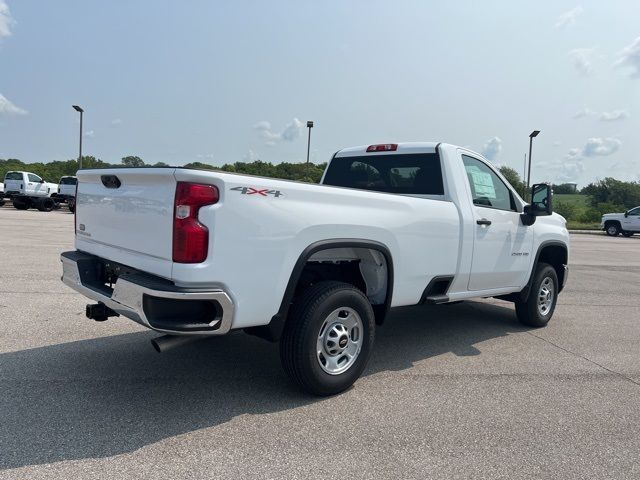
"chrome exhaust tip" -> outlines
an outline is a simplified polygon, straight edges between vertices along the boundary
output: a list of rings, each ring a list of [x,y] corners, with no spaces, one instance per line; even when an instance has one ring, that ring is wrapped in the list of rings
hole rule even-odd
[[[150,340],[153,347],[158,353],[162,353],[169,350],[182,345],[206,338],[206,336],[194,335],[164,335]]]

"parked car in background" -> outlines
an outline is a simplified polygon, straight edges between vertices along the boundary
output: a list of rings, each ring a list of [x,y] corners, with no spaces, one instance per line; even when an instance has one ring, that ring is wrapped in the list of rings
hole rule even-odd
[[[70,211],[73,212],[75,211],[75,199],[77,180],[77,176],[64,176],[60,178],[58,186],[58,190],[56,194],[54,194],[54,200],[58,203],[66,203]]]
[[[57,193],[58,188],[57,184],[47,182],[42,178],[34,173],[23,171],[10,171],[5,174],[4,181],[4,194],[5,198],[10,198],[15,208],[19,210],[25,210],[29,208],[36,208],[41,211],[51,211],[55,206],[55,201],[51,198],[54,193]]]
[[[640,233],[640,205],[623,213],[615,213],[603,214],[600,227],[610,236],[616,236],[620,234],[624,236],[629,237],[636,233]]]
[[[532,186],[532,204],[526,204],[500,173],[479,154],[452,145],[429,143],[367,145],[341,150],[330,160],[320,185],[235,174],[180,168],[130,168],[78,171],[75,250],[61,254],[64,283],[96,302],[85,309],[89,318],[101,321],[119,314],[167,335],[153,340],[158,351],[194,338],[224,334],[237,328],[280,344],[281,361],[286,372],[301,388],[318,395],[331,395],[347,389],[364,371],[373,346],[376,326],[384,323],[389,308],[428,303],[443,304],[472,298],[495,297],[514,302],[518,319],[528,326],[543,327],[549,322],[568,275],[569,236],[564,218],[552,212],[551,187],[545,183]]]
[[[0,184],[0,206],[2,206],[5,204],[4,197],[4,185],[1,181]]]

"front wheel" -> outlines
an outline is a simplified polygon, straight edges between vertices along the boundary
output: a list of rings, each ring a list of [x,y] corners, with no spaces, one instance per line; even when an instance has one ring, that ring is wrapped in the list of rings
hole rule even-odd
[[[366,366],[374,340],[375,328],[375,319],[372,307],[366,296],[359,290],[350,284],[334,281],[323,281],[307,289],[293,305],[291,314],[285,326],[280,344],[280,355],[282,364],[286,372],[303,390],[316,395],[325,396],[337,394],[349,388],[359,377]]]
[[[620,232],[620,229],[617,223],[609,223],[606,227],[606,234],[613,237],[617,236]]]
[[[539,263],[535,271],[533,280],[527,301],[523,301],[515,302],[516,312],[519,321],[525,325],[535,327],[543,327],[547,325],[553,315],[556,305],[559,286],[556,270],[550,265],[545,263]]]

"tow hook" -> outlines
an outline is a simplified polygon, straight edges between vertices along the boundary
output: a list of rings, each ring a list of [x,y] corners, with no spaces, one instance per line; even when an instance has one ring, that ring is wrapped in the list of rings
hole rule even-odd
[[[105,321],[110,317],[117,316],[120,315],[102,303],[95,304],[86,304],[86,314],[87,318],[100,322]]]

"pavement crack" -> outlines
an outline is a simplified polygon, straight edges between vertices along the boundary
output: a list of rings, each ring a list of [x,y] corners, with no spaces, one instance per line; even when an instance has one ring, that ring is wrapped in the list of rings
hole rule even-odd
[[[574,352],[563,347],[547,339],[537,335],[529,331],[524,332],[547,343],[569,354],[582,359],[605,370],[626,380],[640,387],[640,382],[637,381],[621,373],[611,369],[581,354]]]

